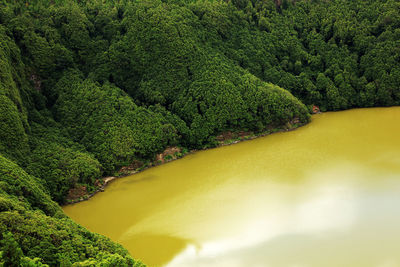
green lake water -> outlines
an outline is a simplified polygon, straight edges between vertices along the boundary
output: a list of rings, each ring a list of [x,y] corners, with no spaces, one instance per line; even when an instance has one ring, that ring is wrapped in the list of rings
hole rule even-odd
[[[98,194],[88,201],[64,207],[64,211],[73,219],[90,230],[107,236],[126,247],[134,258],[141,259],[150,266],[212,266],[225,267],[248,266],[294,267],[307,266],[391,267],[400,266],[400,107],[361,109],[314,115],[311,123],[294,131],[275,134],[229,146],[194,153],[183,158],[112,182],[103,193]]]

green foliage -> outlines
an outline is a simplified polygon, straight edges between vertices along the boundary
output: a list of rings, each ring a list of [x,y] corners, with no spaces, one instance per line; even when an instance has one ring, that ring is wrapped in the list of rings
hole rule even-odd
[[[17,108],[13,102],[10,99],[3,95],[0,95],[0,129],[1,127],[0,136],[0,152],[5,154],[16,160],[20,161],[24,159],[29,152],[28,139],[24,128],[19,116]]]
[[[84,267],[111,266],[132,267],[145,267],[145,265],[138,261],[133,262],[133,261],[128,262],[121,256],[117,254],[112,254],[100,253],[95,260],[94,258],[93,258],[80,262],[75,263],[71,266],[76,267]]]
[[[318,105],[322,111],[364,107],[400,105],[400,2],[395,0],[381,1],[344,1],[270,0],[256,1],[244,0],[222,1],[200,0],[182,1],[70,0],[1,1],[0,9],[0,231],[5,234],[2,238],[0,266],[13,259],[22,266],[71,266],[131,266],[136,264],[122,248],[99,236],[89,233],[66,218],[55,202],[63,203],[70,189],[78,184],[92,188],[96,179],[136,160],[149,162],[168,146],[182,146],[182,155],[192,148],[216,146],[215,136],[225,131],[270,132],[288,125],[297,125],[308,122],[313,105]]]
[[[20,261],[23,254],[21,249],[18,244],[13,237],[12,233],[8,232],[4,233],[0,244],[2,247],[2,257],[3,263],[4,265],[13,267],[14,266],[18,267],[20,265]]]
[[[295,1],[231,1],[135,1],[35,1],[25,4],[14,0],[1,5],[1,41],[0,59],[2,63],[0,97],[1,121],[0,152],[10,158],[27,167],[28,171],[43,180],[55,200],[62,202],[68,190],[78,182],[90,185],[98,175],[111,173],[136,158],[149,158],[169,145],[180,145],[195,148],[214,145],[214,136],[228,129],[248,129],[258,131],[284,124],[297,118],[302,122],[308,121],[307,109],[294,98],[280,89],[265,82],[270,82],[290,91],[297,98],[309,106],[316,104],[323,110],[337,110],[355,107],[399,104],[399,31],[398,15],[399,3],[395,1]],[[37,125],[51,131],[41,131],[45,136],[38,136]]]
[[[323,110],[338,110],[358,107],[398,105],[400,101],[398,97],[399,85],[394,82],[399,65],[399,32],[398,13],[400,6],[399,1],[336,1],[286,1],[277,9],[271,8],[271,1],[246,1],[237,6],[240,11],[232,12],[237,16],[242,16],[242,11],[248,19],[250,27],[242,27],[240,31],[233,27],[229,39],[219,43],[216,48],[224,49],[226,55],[262,79],[278,85],[290,91],[307,105],[317,104]],[[323,88],[319,86],[318,79],[322,73],[328,81]],[[368,84],[372,82],[378,88],[374,91]]]
[[[24,257],[20,259],[20,266],[23,267],[47,267],[50,265],[44,264],[42,263],[40,258],[36,258],[32,259],[28,257]]]
[[[80,262],[90,259],[97,266],[104,262],[120,263],[124,266],[131,266],[137,263],[130,257],[125,249],[102,236],[91,233],[67,218],[57,204],[53,202],[39,184],[37,179],[29,175],[18,166],[1,156],[0,157],[0,233],[4,233],[0,241],[0,251],[2,251],[2,260],[5,266],[48,266],[41,263],[45,263],[51,266],[69,266],[76,262]]]
[[[67,85],[64,79],[70,79],[69,75],[61,79],[58,86],[60,94],[54,109],[56,116],[76,142],[83,144],[89,152],[93,154],[101,163],[106,173],[111,173],[117,167],[132,162],[136,154],[145,158],[160,151],[177,138],[176,129],[172,124],[168,124],[163,116],[148,109],[137,106],[127,94],[120,89],[108,83],[101,86],[91,80],[81,81],[74,81]]]
[[[31,161],[27,169],[28,172],[44,181],[46,187],[56,202],[63,203],[67,194],[69,189],[73,187],[78,183],[85,184],[93,184],[96,178],[101,177],[100,164],[92,155],[74,150],[70,148],[64,147],[56,143],[42,143],[32,151],[31,157]]]
[[[6,197],[2,196],[3,201],[3,210],[22,209],[22,207],[34,209],[39,209],[49,216],[57,216],[62,212],[58,205],[52,201],[50,197],[46,192],[42,185],[37,182],[39,181],[30,176],[23,170],[19,166],[0,155],[0,192],[4,192],[20,201],[16,202],[11,201]]]
[[[21,63],[18,49],[16,46],[7,35],[4,27],[0,24],[0,67],[0,126],[0,153],[4,154],[13,159],[19,162],[23,162],[29,153],[28,139],[27,132],[29,129],[26,110],[22,100],[20,90],[17,86],[19,77],[17,69]]]

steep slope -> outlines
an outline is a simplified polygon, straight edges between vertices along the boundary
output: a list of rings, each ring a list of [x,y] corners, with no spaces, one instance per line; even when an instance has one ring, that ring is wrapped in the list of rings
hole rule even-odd
[[[271,0],[193,1],[100,1],[2,1],[0,5],[0,132],[1,229],[0,246],[5,261],[26,256],[23,260],[60,266],[85,261],[82,265],[105,261],[130,265],[134,262],[123,249],[107,240],[84,230],[63,216],[54,201],[63,204],[70,189],[80,186],[93,191],[96,178],[112,174],[121,167],[140,161],[153,160],[156,154],[173,145],[193,149],[216,146],[216,136],[224,132],[247,131],[260,132],[289,125],[296,126],[309,122],[312,105],[318,105],[324,111],[357,107],[400,105],[400,3],[394,0],[382,1],[275,1]]]
[[[256,132],[285,125],[289,122],[306,123],[309,119],[308,111],[302,103],[285,90],[261,80],[242,68],[211,45],[209,41],[205,39],[209,28],[200,21],[188,5],[157,2],[118,3],[110,4],[96,2],[79,5],[74,0],[52,4],[41,1],[23,6],[17,2],[3,6],[0,12],[3,30],[5,55],[11,49],[15,58],[4,57],[5,65],[13,66],[13,59],[20,67],[11,74],[10,67],[2,70],[8,79],[3,86],[13,88],[14,95],[25,94],[25,101],[19,100],[20,113],[16,112],[11,102],[4,102],[4,108],[10,109],[7,113],[21,116],[16,126],[10,122],[15,119],[10,115],[6,115],[9,122],[2,127],[9,130],[5,135],[3,147],[4,155],[14,159],[31,174],[39,178],[56,201],[63,203],[70,188],[80,184],[91,190],[95,179],[103,175],[111,174],[120,167],[131,164],[135,160],[149,160],[169,146],[183,146],[190,149],[216,145],[215,136],[225,131],[247,130]],[[16,138],[14,147],[6,146],[7,138]],[[13,157],[13,153],[23,153],[24,157],[17,155]],[[220,35],[213,32],[216,41]],[[22,86],[16,86],[16,78]]]
[[[92,233],[73,222],[65,216],[59,206],[51,200],[49,196],[35,178],[29,175],[18,166],[0,155],[0,230],[2,237],[0,248],[3,252],[5,266],[19,266],[34,260],[36,265],[23,265],[27,266],[41,266],[40,262],[53,266],[70,266],[73,262],[75,266],[93,266],[93,264],[105,264],[109,266],[140,266],[141,264],[133,260],[125,249],[102,236]]]

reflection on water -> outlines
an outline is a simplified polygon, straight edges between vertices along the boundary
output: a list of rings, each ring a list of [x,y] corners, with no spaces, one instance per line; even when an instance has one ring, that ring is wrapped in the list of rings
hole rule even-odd
[[[124,245],[135,258],[140,258],[150,266],[356,266],[400,266],[400,123],[400,108],[380,108],[355,110],[314,116],[312,123],[293,132],[281,133],[231,146],[196,153],[174,162],[145,171],[132,177],[123,178],[112,183],[105,192],[97,195],[89,201],[65,207],[65,212],[79,223],[93,231],[101,233]]]

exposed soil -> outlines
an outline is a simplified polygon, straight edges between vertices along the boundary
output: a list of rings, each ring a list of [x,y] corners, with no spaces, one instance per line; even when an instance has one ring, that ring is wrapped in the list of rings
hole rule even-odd
[[[121,168],[118,172],[118,173],[122,174],[127,173],[131,173],[131,172],[136,170],[142,167],[144,164],[143,162],[138,160],[134,160],[129,166],[125,166]]]
[[[182,151],[181,148],[177,147],[170,147],[166,149],[165,149],[163,153],[157,154],[156,159],[157,163],[158,161],[162,161],[160,162],[163,163],[168,162],[168,161],[176,159],[181,152]]]
[[[77,186],[77,187],[70,189],[67,196],[67,200],[79,199],[84,196],[88,194],[86,186]]]
[[[66,200],[67,204],[71,204],[80,202],[88,199],[97,193],[102,192],[109,183],[118,178],[125,177],[137,173],[146,169],[150,167],[162,164],[176,159],[182,157],[182,149],[178,147],[169,147],[163,151],[165,152],[156,155],[156,159],[154,162],[150,163],[145,166],[143,162],[136,160],[132,162],[129,166],[124,166],[118,171],[118,175],[114,176],[105,177],[97,179],[94,184],[95,188],[94,192],[89,193],[86,186],[77,185],[76,187],[69,190]]]
[[[223,142],[232,139],[237,139],[237,138],[241,139],[245,139],[245,137],[255,134],[253,132],[249,131],[242,131],[236,132],[226,131],[228,132],[224,132],[217,136],[216,139],[219,142]]]
[[[129,176],[137,173],[151,167],[175,160],[182,157],[187,154],[196,152],[198,150],[193,150],[187,153],[182,153],[182,149],[178,147],[168,147],[163,152],[156,155],[155,161],[145,165],[143,162],[136,160],[132,162],[129,166],[124,166],[118,171],[118,175],[114,176],[104,177],[96,180],[95,184],[96,190],[90,194],[87,190],[86,186],[78,186],[75,188],[70,189],[67,198],[67,204],[72,204],[87,200],[98,192],[102,192],[109,183],[118,178]],[[218,143],[217,147],[234,144],[246,140],[250,140],[277,132],[291,131],[306,124],[301,124],[298,118],[295,118],[280,128],[274,128],[272,127],[261,133],[256,133],[249,131],[240,131],[236,132],[228,131],[222,133],[215,138]]]
[[[312,110],[313,114],[317,114],[321,113],[320,108],[318,106],[314,105],[313,106]]]

